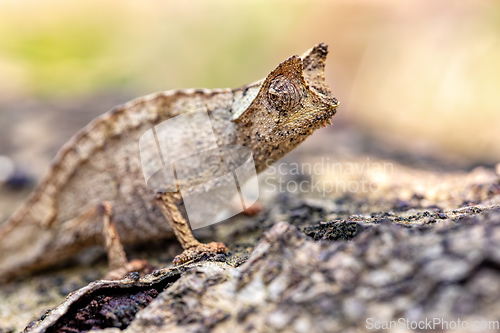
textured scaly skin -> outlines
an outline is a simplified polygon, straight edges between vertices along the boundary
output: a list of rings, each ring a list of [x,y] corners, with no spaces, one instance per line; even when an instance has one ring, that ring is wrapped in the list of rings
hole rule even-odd
[[[319,44],[300,57],[294,56],[281,64],[264,79],[243,88],[214,90],[200,89],[166,91],[141,97],[117,107],[97,118],[77,133],[58,153],[48,173],[23,205],[5,222],[0,226],[0,280],[24,274],[50,266],[74,255],[90,245],[102,244],[102,218],[97,214],[85,216],[87,211],[107,201],[113,205],[113,219],[123,244],[136,243],[173,236],[172,229],[157,205],[155,195],[145,184],[141,167],[138,143],[142,134],[157,124],[182,113],[205,110],[209,113],[218,146],[238,144],[251,148],[258,172],[265,170],[267,160],[277,160],[295,147],[315,130],[326,124],[335,113],[338,104],[324,82],[324,68],[327,51],[325,44]]]

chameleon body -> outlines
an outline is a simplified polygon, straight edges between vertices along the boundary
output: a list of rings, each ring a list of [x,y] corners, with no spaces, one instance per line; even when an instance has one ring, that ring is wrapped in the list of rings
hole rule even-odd
[[[324,70],[327,48],[325,44],[319,44],[301,56],[294,56],[282,63],[264,79],[242,88],[213,90],[201,89],[167,91],[141,97],[117,107],[97,118],[81,130],[58,152],[49,171],[24,204],[6,221],[0,225],[0,278],[9,278],[44,268],[57,263],[92,245],[102,244],[103,219],[91,209],[107,202],[113,206],[112,217],[121,241],[125,244],[142,242],[174,235],[171,223],[166,222],[164,212],[158,207],[155,195],[146,185],[142,171],[138,144],[142,134],[163,121],[186,112],[206,110],[211,120],[218,146],[243,145],[252,151],[257,171],[265,169],[267,160],[277,160],[295,147],[315,130],[326,124],[335,113],[338,103],[324,82]]]

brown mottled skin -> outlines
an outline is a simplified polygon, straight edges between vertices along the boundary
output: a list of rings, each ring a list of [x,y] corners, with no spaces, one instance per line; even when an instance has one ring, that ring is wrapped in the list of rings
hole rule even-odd
[[[157,124],[182,113],[204,110],[208,111],[219,146],[239,144],[251,149],[258,172],[265,170],[267,160],[277,160],[294,148],[315,130],[325,125],[336,112],[337,103],[324,81],[324,70],[327,48],[325,44],[319,44],[301,56],[293,56],[281,64],[264,79],[248,86],[233,90],[179,90],[162,92],[138,98],[114,109],[97,118],[75,135],[58,153],[49,172],[21,208],[14,213],[11,218],[0,225],[0,280],[26,274],[50,266],[70,257],[88,246],[105,243],[112,268],[119,268],[127,262],[121,244],[136,243],[175,235],[186,251],[173,262],[179,263],[190,259],[194,254],[202,252],[225,252],[225,246],[221,243],[200,244],[193,236],[188,224],[176,206],[181,199],[179,193],[156,195],[146,186],[141,167],[138,144],[142,134]]]

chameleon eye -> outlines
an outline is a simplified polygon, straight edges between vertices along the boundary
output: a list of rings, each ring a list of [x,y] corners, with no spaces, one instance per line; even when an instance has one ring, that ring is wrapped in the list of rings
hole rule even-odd
[[[269,111],[275,110],[281,113],[293,111],[293,110],[300,102],[301,96],[297,82],[286,78],[284,75],[277,75],[271,82],[268,89],[267,97],[266,101],[267,107]]]
[[[279,93],[273,90],[272,91],[270,90],[268,94],[269,97],[273,102],[277,102],[279,98]]]

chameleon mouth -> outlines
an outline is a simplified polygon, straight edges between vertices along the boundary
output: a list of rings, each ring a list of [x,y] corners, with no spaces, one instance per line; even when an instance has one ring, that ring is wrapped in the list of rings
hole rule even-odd
[[[312,112],[311,116],[314,122],[319,124],[325,127],[332,124],[331,118],[336,114],[337,108],[339,104],[338,100],[334,97],[332,95],[325,83],[326,90],[326,94],[322,92],[315,91],[314,87],[310,87],[310,89],[317,98],[321,100],[320,104],[319,102],[320,107]]]
[[[334,97],[326,84],[325,84],[322,91],[318,91],[314,86],[310,86],[310,88],[314,95],[317,97],[325,104],[329,107],[335,109],[337,108],[339,104],[338,100]]]
[[[317,125],[326,127],[328,124],[332,125],[331,118],[336,114],[336,110],[338,103],[336,99],[332,97],[332,102],[325,102],[323,97],[322,99],[321,97],[316,99],[314,107],[310,105],[303,108],[309,110],[305,113],[304,111],[289,115],[284,121],[280,122],[281,125],[297,126],[306,128],[313,126],[316,128]]]

